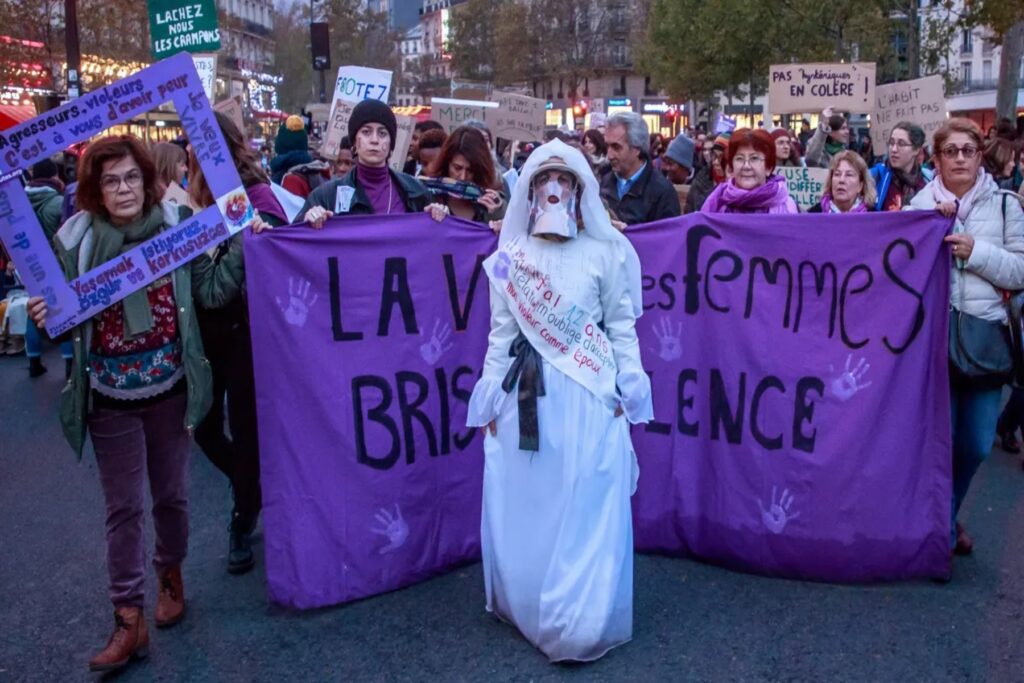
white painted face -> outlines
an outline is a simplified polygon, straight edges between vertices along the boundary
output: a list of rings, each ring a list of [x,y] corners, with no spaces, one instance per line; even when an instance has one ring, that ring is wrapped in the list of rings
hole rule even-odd
[[[532,197],[528,233],[532,235],[553,235],[569,238],[577,237],[578,227],[576,216],[576,200],[577,180],[573,174],[559,170],[551,170],[538,173],[531,181],[531,191]]]

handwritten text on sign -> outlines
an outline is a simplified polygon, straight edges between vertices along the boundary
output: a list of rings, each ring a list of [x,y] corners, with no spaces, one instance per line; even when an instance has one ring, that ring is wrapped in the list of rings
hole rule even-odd
[[[820,168],[794,167],[782,167],[777,170],[786,180],[788,192],[803,212],[820,203],[828,176],[828,169]]]
[[[830,106],[837,111],[868,113],[874,109],[875,97],[875,63],[812,63],[808,64],[784,64],[771,66],[769,77],[769,99],[771,112],[779,114],[817,112]]]
[[[149,0],[148,4],[151,41],[151,51],[154,58],[160,59],[182,51],[198,53],[205,52],[213,53],[219,50],[221,46],[216,4],[214,0]]]
[[[393,75],[391,71],[351,65],[339,67],[327,129],[321,151],[323,157],[334,160],[337,156],[341,140],[348,132],[348,123],[353,108],[358,102],[368,99],[374,99],[387,103]]]
[[[887,151],[887,145],[891,132],[896,124],[903,121],[911,122],[922,127],[926,134],[927,143],[930,143],[932,135],[947,119],[947,112],[944,91],[944,82],[941,76],[935,75],[919,79],[877,86],[876,92],[876,103],[872,121],[872,137],[874,153],[883,156]]]
[[[48,305],[47,331],[52,337],[62,333],[165,274],[185,264],[209,248],[244,228],[251,220],[254,213],[189,54],[179,54],[128,77],[0,133],[0,174],[7,179],[0,184],[0,236],[32,295],[45,297]],[[113,126],[135,117],[168,100],[174,102],[184,130],[217,203],[111,261],[96,267],[68,283],[17,177],[19,170]]]
[[[546,118],[545,101],[539,99],[512,93],[495,93],[493,98],[499,105],[498,110],[487,110],[485,120],[496,138],[525,141],[539,140],[543,136]]]
[[[485,111],[489,108],[497,107],[497,104],[484,101],[451,99],[445,98],[433,98],[431,104],[433,118],[439,122],[448,133],[472,120],[484,121]]]

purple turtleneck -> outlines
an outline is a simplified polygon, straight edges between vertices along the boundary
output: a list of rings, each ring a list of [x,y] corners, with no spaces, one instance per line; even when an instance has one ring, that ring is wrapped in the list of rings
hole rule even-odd
[[[389,167],[371,167],[358,163],[356,175],[358,181],[373,208],[375,214],[401,214],[407,212],[398,186],[391,177]]]

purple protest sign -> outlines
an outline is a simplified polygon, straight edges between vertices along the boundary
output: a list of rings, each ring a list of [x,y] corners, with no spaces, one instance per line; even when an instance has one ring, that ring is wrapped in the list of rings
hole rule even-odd
[[[637,324],[645,367],[652,375],[656,421],[632,431],[641,472],[633,509],[637,550],[683,554],[744,570],[794,578],[843,582],[946,576],[949,572],[951,483],[950,407],[947,368],[949,257],[941,242],[949,222],[932,212],[833,216],[726,216],[695,214],[629,231],[643,263],[645,314]]]
[[[30,294],[46,298],[48,305],[47,332],[54,337],[180,266],[249,225],[254,213],[189,54],[181,53],[0,133],[0,239],[4,242]],[[37,161],[101,133],[105,129],[131,119],[168,101],[173,103],[217,204],[212,206],[111,261],[98,266],[68,283],[21,186],[20,173]]]
[[[402,587],[478,557],[483,461],[479,432],[465,427],[467,402],[482,365],[489,328],[488,282],[481,262],[496,246],[495,236],[485,227],[450,218],[440,225],[423,213],[390,217],[371,216],[334,219],[318,232],[304,227],[282,228],[245,240],[245,254],[257,389],[268,588],[273,602],[303,608],[335,604]]]

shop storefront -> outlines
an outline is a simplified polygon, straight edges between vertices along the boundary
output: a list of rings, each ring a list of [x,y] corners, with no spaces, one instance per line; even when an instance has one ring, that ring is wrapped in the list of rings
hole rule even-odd
[[[688,125],[688,117],[686,113],[684,104],[672,103],[664,100],[646,99],[641,101],[640,111],[651,133],[659,133],[664,137],[675,137],[684,128]]]

